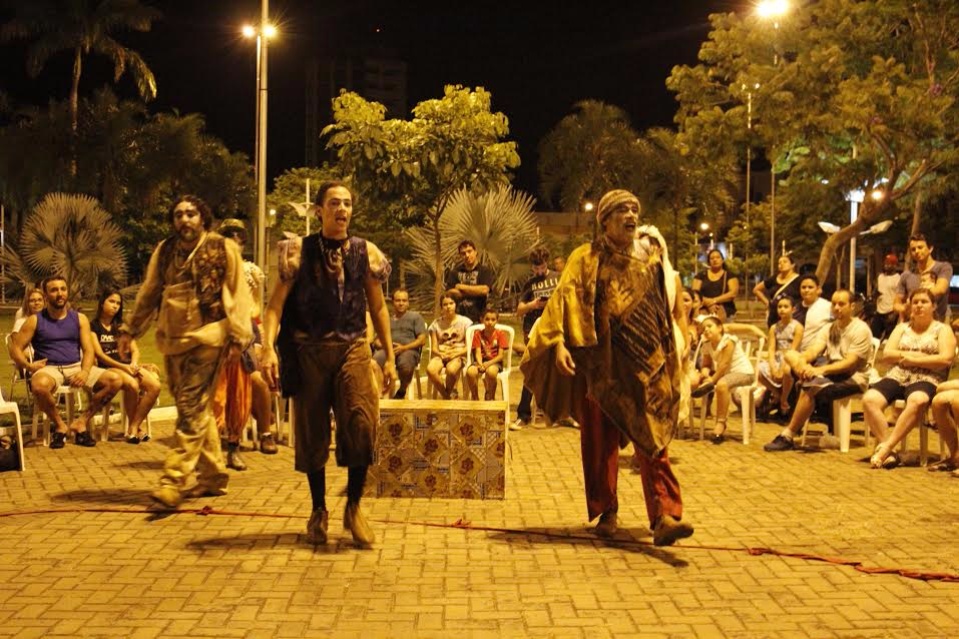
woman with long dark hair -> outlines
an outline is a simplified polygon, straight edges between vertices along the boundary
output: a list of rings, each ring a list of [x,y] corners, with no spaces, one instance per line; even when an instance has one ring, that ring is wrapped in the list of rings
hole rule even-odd
[[[122,389],[128,422],[126,441],[131,444],[149,441],[149,435],[140,427],[154,405],[161,389],[158,367],[151,364],[139,364],[140,354],[135,340],[131,340],[130,356],[127,360],[121,357],[117,344],[117,329],[122,323],[123,300],[120,291],[115,288],[107,288],[100,293],[94,318],[91,324],[91,330],[95,335],[94,348],[98,360],[103,367],[117,370],[123,381]]]

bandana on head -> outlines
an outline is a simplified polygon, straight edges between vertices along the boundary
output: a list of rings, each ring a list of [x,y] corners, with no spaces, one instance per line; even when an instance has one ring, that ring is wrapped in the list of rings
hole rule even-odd
[[[622,189],[617,189],[607,192],[600,200],[597,209],[597,222],[601,226],[617,207],[622,204],[631,202],[640,207],[639,199],[629,191]]]

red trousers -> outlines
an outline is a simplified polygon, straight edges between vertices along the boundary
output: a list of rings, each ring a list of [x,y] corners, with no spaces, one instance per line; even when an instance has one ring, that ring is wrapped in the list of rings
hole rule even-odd
[[[588,513],[590,521],[610,510],[618,511],[617,489],[618,465],[621,432],[602,412],[601,407],[587,396],[583,421],[580,425],[582,455]],[[665,448],[658,456],[653,457],[640,453],[640,470],[647,512],[652,528],[664,513],[681,520],[682,502],[679,483],[672,471]]]

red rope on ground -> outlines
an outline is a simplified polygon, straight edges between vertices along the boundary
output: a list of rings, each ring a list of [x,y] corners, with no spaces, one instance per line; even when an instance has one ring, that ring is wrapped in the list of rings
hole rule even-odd
[[[736,547],[687,544],[673,547],[688,550],[708,550],[741,553],[757,556],[768,555],[846,566],[868,575],[882,574],[895,575],[908,579],[959,583],[959,573],[929,572],[903,568],[865,566],[861,560],[825,556],[806,553],[780,551],[769,548]],[[0,518],[29,515],[88,512],[105,513],[169,515],[178,514],[193,514],[201,516],[238,516],[295,519],[309,519],[304,515],[218,510],[208,506],[200,508],[186,508],[174,510],[161,510],[150,508],[112,508],[108,507],[49,509],[0,512]],[[503,533],[529,536],[533,535],[551,539],[588,541],[593,542],[604,541],[609,544],[625,546],[653,546],[652,542],[633,539],[618,539],[600,540],[592,535],[571,534],[476,525],[462,518],[452,523],[445,523],[375,519],[374,522],[392,525],[417,525],[427,527]]]

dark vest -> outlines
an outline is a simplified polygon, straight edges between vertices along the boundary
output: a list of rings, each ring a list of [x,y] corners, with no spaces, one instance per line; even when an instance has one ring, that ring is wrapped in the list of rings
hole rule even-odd
[[[315,340],[333,332],[347,338],[365,334],[367,305],[365,287],[369,266],[369,261],[366,241],[360,238],[349,237],[343,258],[344,286],[342,301],[339,295],[338,283],[324,268],[319,234],[313,234],[303,239],[300,267],[294,280],[293,288],[287,298],[283,311],[284,329],[287,325],[295,331],[306,333]]]

